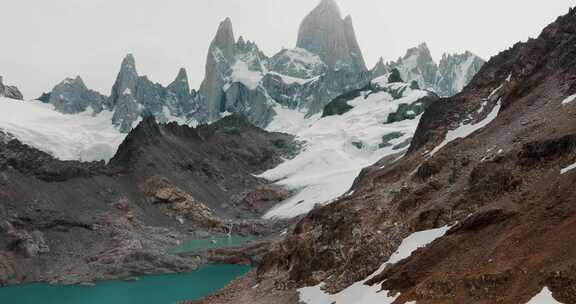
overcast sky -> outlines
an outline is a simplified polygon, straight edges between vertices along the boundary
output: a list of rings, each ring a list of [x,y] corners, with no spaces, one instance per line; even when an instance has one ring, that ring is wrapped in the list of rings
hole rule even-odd
[[[232,19],[235,34],[256,42],[269,57],[283,47],[294,47],[300,21],[320,0],[55,0],[7,0],[2,3],[0,58],[0,75],[4,76],[6,83],[18,85],[28,99],[38,97],[41,92],[49,90],[66,77],[81,75],[89,87],[108,95],[118,71],[120,62],[126,53],[134,53],[139,74],[147,75],[154,81],[166,84],[172,80],[181,66],[187,68],[192,86],[197,88],[203,77],[207,49],[220,21],[229,15]],[[567,13],[569,7],[575,5],[573,0],[530,1],[524,0],[413,0],[409,1],[391,0],[337,0],[344,15],[352,15],[358,39],[369,68],[382,56],[387,60],[395,59],[403,54],[407,48],[415,46],[424,41],[428,43],[434,57],[439,58],[443,52],[460,52],[467,49],[487,59],[518,41],[537,36],[544,26],[554,21],[557,16]]]

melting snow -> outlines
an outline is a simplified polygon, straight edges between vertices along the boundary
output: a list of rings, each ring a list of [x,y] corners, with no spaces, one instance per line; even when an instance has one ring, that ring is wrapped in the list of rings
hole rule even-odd
[[[501,101],[498,101],[490,113],[481,121],[475,124],[463,124],[455,130],[449,130],[443,142],[439,145],[432,151],[430,155],[433,155],[449,143],[459,138],[464,138],[468,136],[478,130],[486,126],[496,118],[500,110],[501,106]]]
[[[54,110],[52,105],[36,101],[19,101],[0,97],[0,129],[12,134],[22,142],[43,151],[51,154],[57,158],[64,160],[82,160],[86,161],[109,160],[114,154],[126,135],[114,128],[111,122],[113,112],[105,111],[94,116],[92,109],[75,115],[65,115]]]
[[[306,79],[302,78],[293,77],[285,75],[275,72],[270,72],[267,74],[275,75],[281,77],[281,78],[284,83],[289,85],[297,83],[297,84],[301,84],[301,85],[317,79],[319,78],[319,76],[311,78]]]
[[[568,172],[576,169],[576,163],[573,164],[567,167],[562,169],[561,172],[561,174],[565,174],[568,173]]]
[[[546,287],[544,287],[542,291],[528,302],[527,304],[562,304],[554,299],[552,295],[552,292]]]
[[[265,218],[288,218],[309,212],[317,204],[326,204],[346,193],[362,169],[373,164],[385,156],[401,152],[390,147],[381,148],[382,136],[394,132],[401,132],[402,136],[391,141],[394,146],[412,138],[420,118],[385,125],[389,114],[395,112],[401,103],[412,103],[426,94],[426,92],[408,89],[404,98],[394,100],[388,93],[382,92],[369,95],[365,100],[362,96],[348,103],[355,108],[344,114],[322,118],[318,115],[305,119],[305,113],[279,107],[275,109],[278,114],[267,130],[295,134],[298,140],[306,142],[301,153],[295,157],[266,172],[260,176],[298,192],[293,196],[267,213]]]
[[[562,103],[563,105],[566,104],[573,102],[575,99],[576,101],[576,94],[572,95],[563,100]]]
[[[450,227],[446,226],[436,229],[417,232],[404,239],[397,251],[389,258],[388,262],[384,263],[378,270],[364,280],[355,283],[347,288],[336,294],[329,294],[322,290],[323,283],[316,286],[302,288],[298,290],[300,294],[300,301],[309,304],[371,304],[375,303],[384,304],[392,304],[400,295],[388,296],[388,291],[380,291],[380,285],[376,284],[373,286],[364,285],[364,283],[383,271],[388,265],[396,263],[410,256],[416,249],[424,247],[441,237],[448,231]]]

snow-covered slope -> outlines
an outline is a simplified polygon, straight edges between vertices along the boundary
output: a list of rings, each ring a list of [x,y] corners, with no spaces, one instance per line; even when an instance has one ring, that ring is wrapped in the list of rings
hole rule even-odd
[[[82,160],[86,161],[109,160],[114,154],[126,135],[118,131],[111,123],[113,112],[103,111],[96,115],[90,110],[74,115],[67,115],[55,111],[53,105],[47,104],[37,101],[22,101],[0,97],[0,130],[9,133],[24,143],[51,154],[57,158],[64,160]]]
[[[305,113],[278,107],[276,109],[277,115],[267,130],[294,133],[298,139],[305,142],[304,150],[293,159],[287,161],[275,168],[264,173],[260,176],[275,181],[280,185],[296,191],[295,195],[267,213],[264,217],[292,217],[308,212],[317,204],[325,204],[346,193],[362,169],[376,162],[385,156],[402,152],[413,135],[420,117],[391,123],[387,123],[390,115],[397,112],[401,104],[410,105],[418,104],[423,98],[430,96],[430,92],[410,89],[406,83],[386,83],[384,77],[374,81],[375,88],[360,92],[359,96],[346,103],[353,108],[344,114],[323,117],[319,114],[306,119]],[[402,94],[394,99],[394,94]]]

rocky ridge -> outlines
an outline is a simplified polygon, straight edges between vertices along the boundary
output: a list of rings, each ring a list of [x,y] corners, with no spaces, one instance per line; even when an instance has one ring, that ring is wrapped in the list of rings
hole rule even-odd
[[[109,163],[97,162],[60,161],[45,153],[23,144],[8,134],[1,133],[0,150],[0,236],[0,284],[11,284],[33,282],[76,283],[103,279],[124,278],[143,274],[193,271],[207,257],[196,255],[179,256],[167,254],[180,241],[210,233],[226,233],[232,223],[236,234],[267,234],[277,228],[256,218],[264,211],[253,207],[259,204],[257,194],[267,187],[268,182],[253,175],[279,163],[283,157],[290,157],[297,149],[289,135],[266,132],[253,126],[241,117],[230,116],[214,124],[193,128],[172,123],[159,125],[150,115],[131,131],[113,159]],[[264,204],[274,205],[274,197],[269,194],[270,200]]]

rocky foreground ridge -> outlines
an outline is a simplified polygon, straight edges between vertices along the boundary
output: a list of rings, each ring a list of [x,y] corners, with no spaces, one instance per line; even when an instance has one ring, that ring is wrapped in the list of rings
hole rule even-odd
[[[180,256],[167,254],[180,241],[210,234],[227,233],[232,225],[235,234],[265,235],[278,228],[256,219],[269,207],[288,194],[253,175],[278,164],[283,157],[290,157],[298,148],[290,135],[269,133],[255,127],[241,117],[229,116],[212,125],[203,125],[193,128],[176,124],[158,124],[152,116],[145,119],[131,131],[113,159],[107,164],[100,162],[85,163],[74,161],[60,161],[45,153],[23,144],[8,134],[0,133],[0,258],[0,284],[14,284],[39,281],[46,282],[73,283],[136,276],[142,274],[192,271],[204,260],[196,255]]]
[[[484,66],[462,93],[436,101],[425,111],[408,153],[400,159],[396,156],[388,157],[365,169],[355,182],[349,194],[326,206],[315,209],[299,222],[289,236],[273,245],[256,271],[232,284],[217,294],[197,303],[299,303],[298,288],[322,284],[324,292],[333,294],[363,280],[380,268],[396,250],[403,238],[414,232],[446,226],[451,227],[447,234],[403,260],[389,266],[365,283],[397,296],[393,303],[443,304],[448,303],[526,303],[547,286],[555,299],[562,303],[576,303],[576,232],[576,194],[574,190],[576,168],[576,70],[576,9],[546,27],[539,37],[516,45],[494,57]]]

